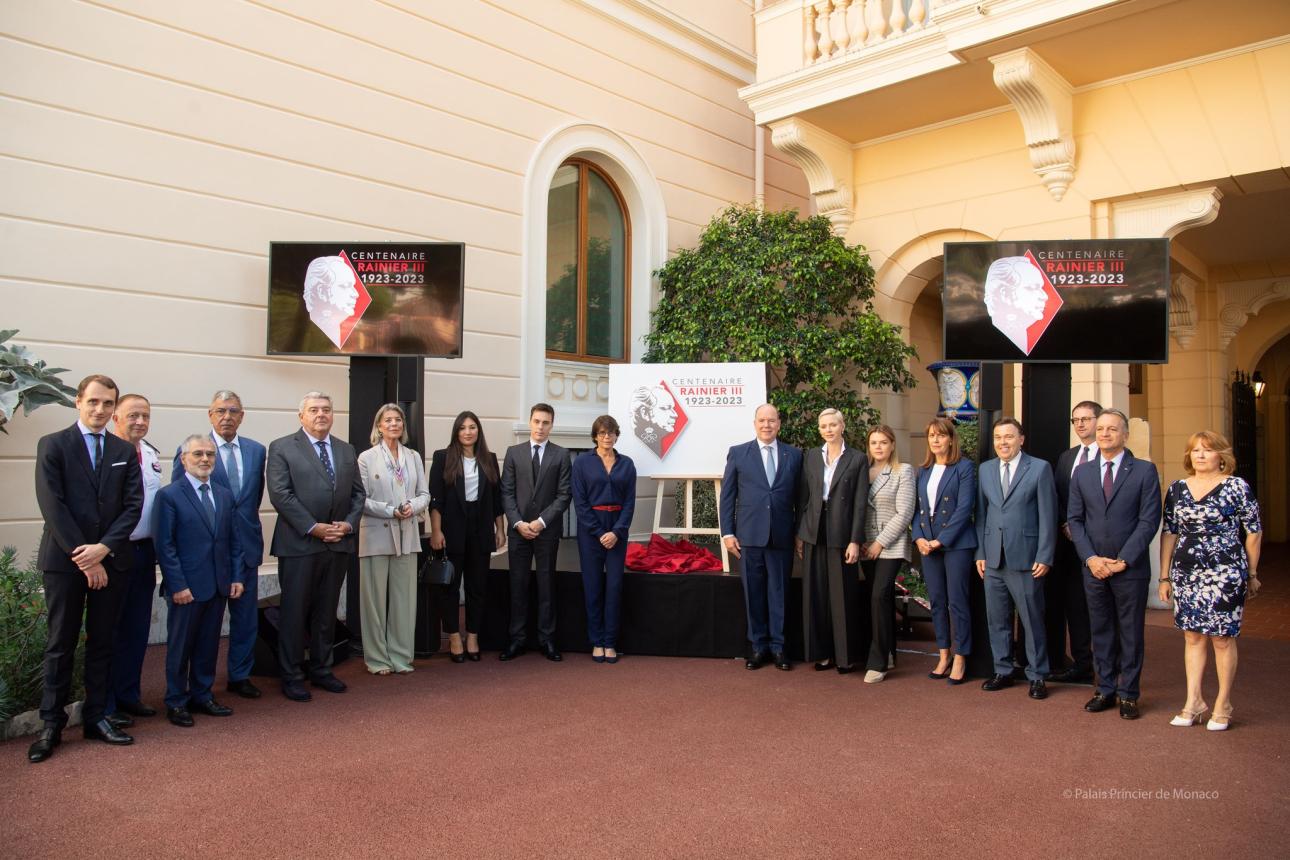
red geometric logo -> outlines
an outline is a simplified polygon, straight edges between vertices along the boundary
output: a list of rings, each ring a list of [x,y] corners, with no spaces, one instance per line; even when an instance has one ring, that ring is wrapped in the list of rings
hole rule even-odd
[[[354,307],[353,313],[342,321],[339,328],[340,340],[339,346],[343,347],[357,324],[372,301],[371,296],[357,272],[354,268],[345,251],[342,250],[339,255],[353,275],[354,280],[353,284],[358,294]]]
[[[632,394],[630,404],[634,436],[661,459],[667,455],[688,423],[688,417],[679,399],[675,397],[665,380],[660,379],[658,385],[638,387]]]
[[[1053,320],[1064,302],[1053,286],[1043,269],[1038,263],[1028,248],[1025,255],[1031,264],[1038,271],[1043,283],[1043,289],[1047,296],[1042,317],[1027,328],[1027,347],[1025,351],[1028,356]]]

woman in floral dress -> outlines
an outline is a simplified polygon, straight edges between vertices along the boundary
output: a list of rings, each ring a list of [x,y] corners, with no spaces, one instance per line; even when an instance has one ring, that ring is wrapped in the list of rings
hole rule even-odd
[[[1233,474],[1236,465],[1229,442],[1220,434],[1205,430],[1190,436],[1182,463],[1189,476],[1171,484],[1164,504],[1159,598],[1167,603],[1172,591],[1176,626],[1184,631],[1187,699],[1182,711],[1170,721],[1173,726],[1194,726],[1208,709],[1200,691],[1210,643],[1213,647],[1219,688],[1207,729],[1221,732],[1229,727],[1232,713],[1231,692],[1238,660],[1236,639],[1239,635],[1245,599],[1256,594],[1260,584],[1257,575],[1261,537],[1258,505],[1247,482]]]

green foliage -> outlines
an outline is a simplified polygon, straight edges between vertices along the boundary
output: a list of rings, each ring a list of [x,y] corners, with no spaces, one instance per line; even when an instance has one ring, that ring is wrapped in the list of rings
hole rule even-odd
[[[902,339],[899,327],[881,320],[873,310],[874,272],[862,247],[849,247],[831,232],[831,222],[820,216],[800,220],[796,211],[768,212],[735,205],[714,218],[703,232],[698,248],[680,251],[658,271],[662,293],[647,339],[646,362],[765,362],[769,369],[769,399],[780,411],[783,424],[779,438],[792,445],[817,445],[816,415],[826,407],[839,408],[847,419],[848,444],[860,445],[866,428],[880,422],[880,416],[856,385],[899,392],[916,384],[906,362],[917,353]]]
[[[974,417],[970,419],[956,419],[956,430],[959,436],[961,453],[965,457],[973,462],[978,462],[979,430],[979,420]]]
[[[9,546],[0,551],[0,632],[0,706],[0,720],[6,720],[21,712],[38,706],[43,688],[43,657],[47,635],[46,606],[42,591],[42,575],[36,566],[34,557],[24,566],[18,565],[16,548]],[[82,688],[79,671],[73,682],[73,698],[80,698]]]
[[[55,404],[70,407],[74,406],[75,389],[63,383],[57,374],[66,372],[66,368],[49,368],[25,346],[4,344],[17,333],[17,329],[0,331],[0,432],[7,433],[4,425],[16,414],[19,406],[23,407],[23,414],[28,415],[40,406]]]
[[[704,480],[694,481],[693,498],[694,511],[692,521],[693,526],[699,528],[714,528],[718,526],[717,504],[715,496],[715,483]],[[678,481],[674,494],[675,512],[675,525],[680,528],[685,522],[685,481]],[[715,553],[719,552],[720,538],[715,535],[686,535],[685,538],[695,544]]]

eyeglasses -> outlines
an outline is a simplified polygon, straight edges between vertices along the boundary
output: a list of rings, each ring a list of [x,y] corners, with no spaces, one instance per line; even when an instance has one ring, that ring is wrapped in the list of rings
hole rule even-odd
[[[619,434],[613,431],[605,430],[597,431],[594,435],[598,438],[604,437],[607,438],[613,438],[618,436]]]
[[[234,417],[243,413],[243,409],[235,407],[229,408],[219,407],[221,408],[213,408],[210,410],[211,414],[218,416],[230,416]]]
[[[199,459],[214,459],[216,455],[214,451],[189,451],[188,456]]]
[[[1083,423],[1088,423],[1097,420],[1093,417],[1074,417],[1069,420],[1072,425]]]

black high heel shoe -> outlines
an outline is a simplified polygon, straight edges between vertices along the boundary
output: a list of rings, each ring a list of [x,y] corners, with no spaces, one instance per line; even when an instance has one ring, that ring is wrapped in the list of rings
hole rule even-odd
[[[928,679],[939,680],[948,679],[950,674],[950,668],[948,665],[946,669],[943,673],[938,673],[934,671],[930,671],[928,674]]]
[[[451,651],[449,655],[452,662],[460,664],[465,662],[466,658],[467,657],[464,651],[460,653],[453,653]]]
[[[465,653],[465,657],[469,660],[473,662],[479,662],[481,659],[481,653],[478,651],[471,651],[467,650]]]
[[[964,663],[964,669],[963,676],[957,679],[950,677],[952,670],[952,662],[951,667],[946,674],[946,683],[951,686],[963,684],[967,679],[966,663]]]

